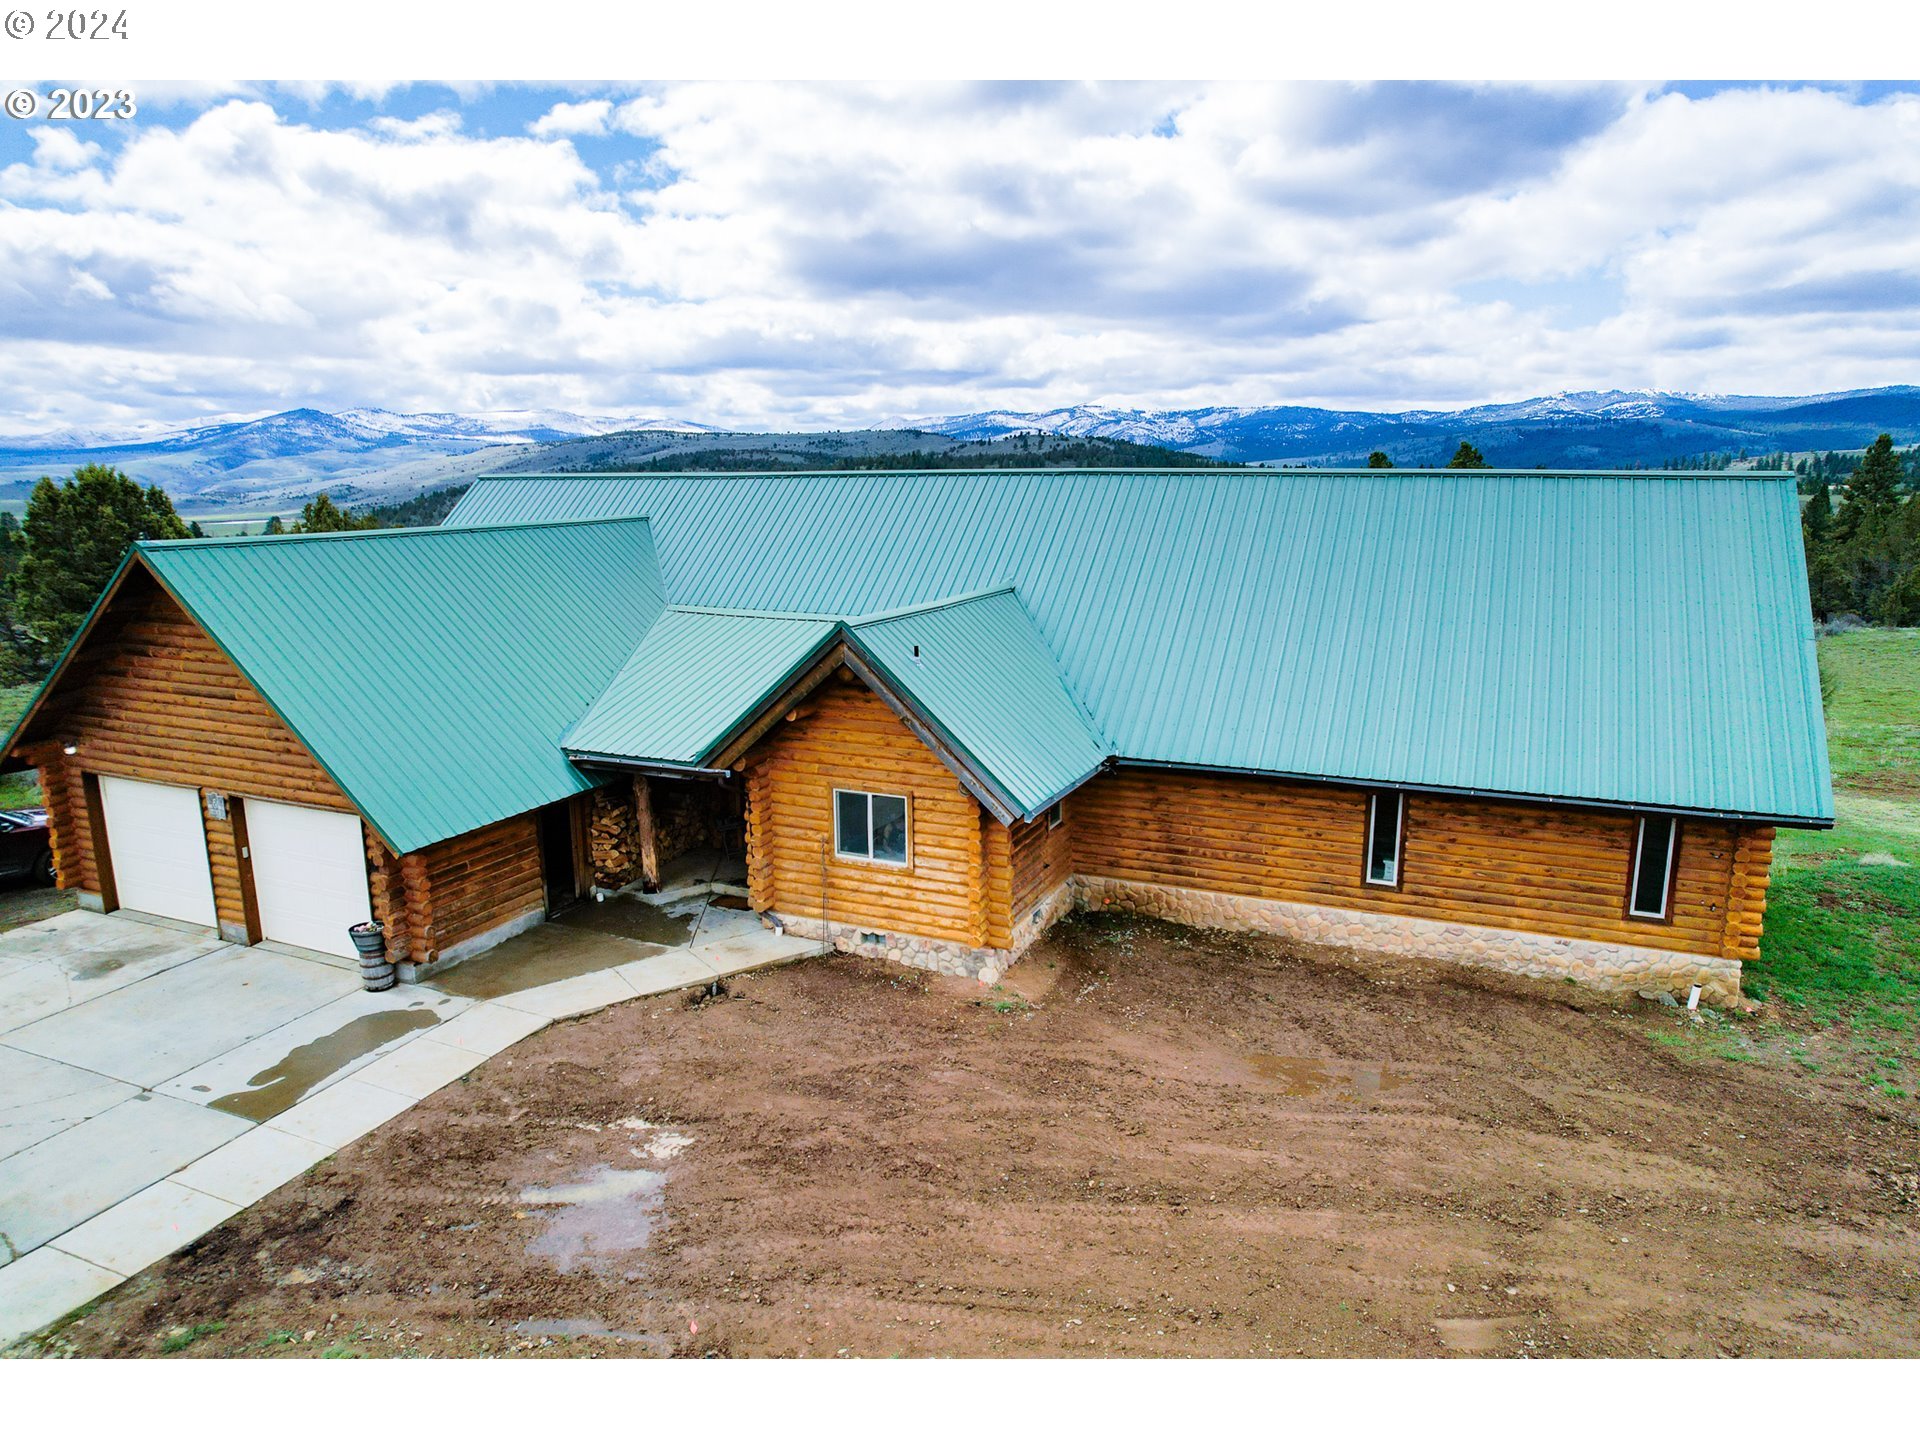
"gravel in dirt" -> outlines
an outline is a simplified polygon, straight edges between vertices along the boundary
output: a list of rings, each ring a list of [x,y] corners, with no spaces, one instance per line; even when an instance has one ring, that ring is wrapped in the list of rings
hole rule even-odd
[[[1858,1085],[1780,1065],[1705,1060],[1652,1041],[1674,1011],[1415,967],[1358,968],[1268,942],[1107,916],[1065,922],[995,989],[837,956],[731,980],[722,995],[687,993],[624,1004],[526,1040],[132,1282],[34,1348],[92,1355],[1871,1355],[1920,1353],[1920,1145],[1909,1113]]]

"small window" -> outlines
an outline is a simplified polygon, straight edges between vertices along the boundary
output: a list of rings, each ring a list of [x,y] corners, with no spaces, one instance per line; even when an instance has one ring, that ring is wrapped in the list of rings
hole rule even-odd
[[[1366,846],[1366,883],[1374,885],[1398,888],[1401,881],[1401,857],[1404,824],[1404,795],[1396,790],[1371,793],[1368,800]]]
[[[1645,816],[1638,821],[1633,858],[1629,912],[1634,917],[1663,920],[1668,918],[1679,827],[1673,817]]]
[[[1063,802],[1057,801],[1045,811],[1048,830],[1058,828],[1064,821],[1064,815]]]
[[[834,794],[836,849],[838,856],[905,866],[908,860],[908,800],[902,795],[836,790]]]

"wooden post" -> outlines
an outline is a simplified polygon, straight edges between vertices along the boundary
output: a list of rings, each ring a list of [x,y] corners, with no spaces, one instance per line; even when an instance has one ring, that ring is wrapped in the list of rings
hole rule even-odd
[[[638,831],[642,889],[650,894],[660,889],[660,870],[657,841],[651,804],[650,779],[643,775],[633,778],[634,801]]]
[[[227,812],[242,904],[243,924],[247,945],[257,945],[263,937],[249,843],[245,802],[240,796],[228,796]]]
[[[83,790],[99,892],[104,913],[119,909],[99,777],[91,772],[84,772],[82,776]]]

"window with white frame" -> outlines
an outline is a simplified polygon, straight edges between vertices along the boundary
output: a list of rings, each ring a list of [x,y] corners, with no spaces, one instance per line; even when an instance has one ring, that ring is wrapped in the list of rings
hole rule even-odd
[[[1045,811],[1047,825],[1050,830],[1057,828],[1064,822],[1063,802],[1057,800]]]
[[[835,816],[835,851],[839,857],[905,866],[909,858],[909,809],[907,796],[837,789],[833,792]]]
[[[1405,803],[1404,793],[1396,791],[1378,791],[1368,795],[1365,880],[1367,884],[1397,888],[1401,882]]]
[[[1678,822],[1671,816],[1643,816],[1637,823],[1632,865],[1629,914],[1637,918],[1665,920],[1669,917],[1679,830]]]

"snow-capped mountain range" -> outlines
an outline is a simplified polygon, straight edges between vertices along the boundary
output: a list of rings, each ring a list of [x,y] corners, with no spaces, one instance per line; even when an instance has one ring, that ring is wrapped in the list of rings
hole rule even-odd
[[[1379,448],[1401,465],[1442,464],[1462,439],[1473,442],[1495,465],[1596,468],[1661,464],[1669,459],[1726,453],[1858,448],[1885,430],[1903,445],[1920,441],[1920,386],[1899,386],[1792,397],[1720,396],[1641,391],[1574,392],[1455,410],[1361,411],[1287,405],[1156,410],[1087,405],[1032,412],[994,411],[887,421],[867,431],[773,436],[782,455],[804,459],[925,449],[930,433],[958,443],[1032,434],[1125,440],[1246,463],[1355,464]],[[536,470],[552,446],[547,464],[604,468],[700,449],[699,436],[726,437],[726,448],[739,449],[755,437],[688,420],[658,416],[592,416],[549,410],[406,414],[368,408],[330,412],[305,407],[262,417],[209,420],[181,427],[136,426],[117,433],[78,429],[0,438],[0,495],[90,462],[108,463],[204,507],[286,502],[330,487],[338,494],[397,497],[493,470]]]
[[[309,495],[329,485],[402,493],[480,471],[538,446],[626,431],[700,433],[712,428],[675,418],[586,416],[558,410],[513,410],[476,413],[398,413],[370,407],[333,412],[303,408],[255,418],[212,420],[182,427],[138,426],[117,434],[79,429],[0,437],[0,484],[25,481],[95,462],[110,464],[179,496],[225,505]]]
[[[1499,464],[1604,466],[1661,463],[1670,458],[1719,451],[1842,448],[1866,443],[1859,435],[1875,426],[1910,439],[1920,428],[1920,387],[1902,386],[1797,397],[1710,396],[1646,391],[1573,392],[1458,410],[1350,411],[1297,406],[1211,407],[1187,410],[1131,410],[1085,405],[1042,412],[994,411],[900,422],[916,428],[974,441],[1027,432],[1121,439],[1247,462],[1342,463],[1363,461],[1371,449],[1386,449],[1401,465],[1443,462],[1461,440],[1471,440]]]

